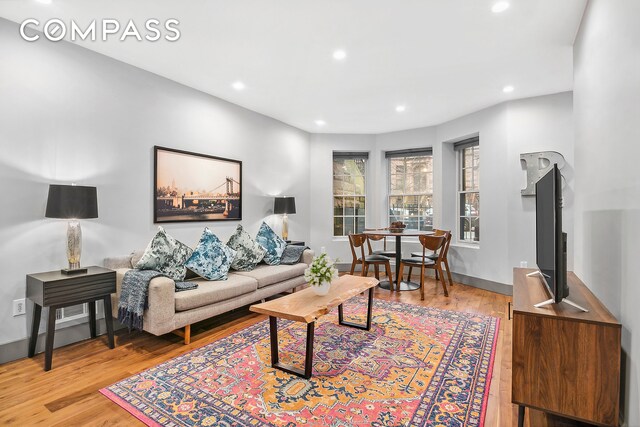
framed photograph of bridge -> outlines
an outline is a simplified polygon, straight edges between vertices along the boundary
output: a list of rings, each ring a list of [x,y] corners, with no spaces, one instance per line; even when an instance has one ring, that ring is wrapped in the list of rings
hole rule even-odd
[[[241,200],[242,161],[162,147],[154,146],[154,223],[242,220]]]

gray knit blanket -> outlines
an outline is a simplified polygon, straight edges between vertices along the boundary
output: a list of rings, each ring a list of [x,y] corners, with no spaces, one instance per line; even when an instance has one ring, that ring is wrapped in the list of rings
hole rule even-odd
[[[282,255],[280,263],[287,265],[291,265],[299,263],[303,253],[305,249],[309,248],[305,246],[293,245],[287,245]]]
[[[126,272],[123,278],[118,308],[118,320],[129,329],[143,330],[143,312],[148,306],[148,289],[150,281],[154,278],[167,275],[160,272],[152,270],[140,270],[134,269]],[[198,288],[197,283],[189,282],[175,282],[175,288],[176,292]]]

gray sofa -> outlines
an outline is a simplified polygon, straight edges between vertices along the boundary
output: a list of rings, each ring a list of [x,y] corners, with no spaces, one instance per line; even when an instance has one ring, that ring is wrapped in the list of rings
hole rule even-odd
[[[191,335],[191,324],[246,305],[294,288],[304,284],[304,271],[311,262],[314,254],[312,250],[306,249],[299,264],[270,266],[262,263],[252,271],[245,272],[230,270],[227,281],[208,281],[198,277],[190,280],[198,283],[198,289],[179,292],[175,292],[174,280],[164,277],[155,278],[149,283],[148,302],[149,308],[144,311],[143,329],[155,335],[160,335],[172,332],[184,337],[185,344],[189,344]],[[138,251],[128,256],[105,259],[104,266],[116,270],[117,276],[117,293],[112,296],[113,316],[117,318],[119,297],[124,274],[136,264],[144,251]]]

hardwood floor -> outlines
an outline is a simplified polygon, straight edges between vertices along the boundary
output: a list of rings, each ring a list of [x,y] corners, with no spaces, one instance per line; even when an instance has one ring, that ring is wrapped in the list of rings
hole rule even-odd
[[[53,426],[72,426],[79,425],[104,426],[143,425],[138,420],[99,393],[99,389],[172,358],[231,334],[266,318],[266,316],[254,314],[244,308],[192,326],[192,343],[184,346],[181,338],[170,334],[159,337],[140,332],[116,331],[116,348],[110,351],[106,345],[107,335],[59,348],[54,351],[53,368],[50,372],[43,372],[43,354],[0,365],[0,424],[20,426],[40,425]],[[443,309],[483,314],[501,318],[500,329],[485,426],[517,426],[517,407],[511,404],[511,323],[507,315],[509,297],[456,283],[450,290],[448,298],[444,297],[441,287],[437,291],[433,280],[428,280],[425,292],[425,301],[420,301],[419,291],[394,293],[376,288],[375,298],[432,306]],[[540,412],[527,410],[526,426],[544,427],[579,425],[555,417],[549,418]]]

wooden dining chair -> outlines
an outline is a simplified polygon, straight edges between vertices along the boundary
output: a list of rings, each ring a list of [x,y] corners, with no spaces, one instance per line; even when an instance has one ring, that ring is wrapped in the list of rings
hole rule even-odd
[[[450,287],[454,285],[453,284],[451,273],[448,262],[448,254],[449,248],[452,238],[452,233],[447,230],[434,229],[434,236],[445,236],[446,240],[444,245],[441,250],[443,251],[442,262],[444,264],[447,274]],[[438,259],[438,254],[434,252],[425,256],[435,261]],[[418,257],[422,256],[422,252],[412,252],[410,257]],[[438,274],[436,271],[436,275]]]
[[[421,256],[402,259],[399,271],[403,271],[404,266],[409,266],[409,281],[413,267],[419,267],[421,272],[420,279],[420,284],[421,300],[424,300],[424,291],[425,269],[434,269],[439,275],[439,280],[437,275],[435,280],[441,282],[446,297],[448,297],[448,292],[444,275],[442,269],[442,259],[444,251],[442,250],[447,238],[443,235],[438,236],[434,235],[420,235],[419,240],[423,247]],[[439,255],[435,261],[427,257],[428,251],[432,251]]]
[[[367,238],[368,236],[367,242],[369,253],[369,255],[382,255],[390,258],[391,259],[395,258],[396,254],[395,247],[393,250],[387,249],[387,236],[383,235],[378,235],[371,233],[377,231],[387,231],[389,228],[366,228],[363,230],[367,232]],[[371,241],[380,241],[383,241],[383,250],[373,250],[371,243]]]
[[[379,254],[365,255],[365,244],[367,243],[368,239],[366,234],[362,233],[363,234],[348,234],[351,252],[353,258],[350,273],[353,276],[356,265],[361,264],[362,266],[362,276],[368,275],[369,268],[370,264],[374,266],[374,272],[376,279],[380,280],[379,273],[379,266],[383,264],[390,284],[390,289],[393,290],[393,281],[390,264],[390,258]],[[359,249],[360,255],[356,254]]]

